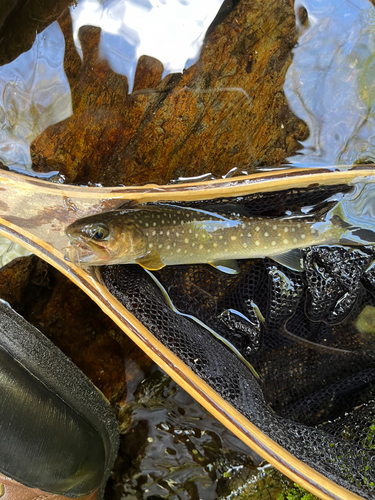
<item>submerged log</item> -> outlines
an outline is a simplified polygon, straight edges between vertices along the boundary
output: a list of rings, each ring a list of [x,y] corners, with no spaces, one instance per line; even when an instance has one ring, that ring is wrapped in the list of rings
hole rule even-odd
[[[224,175],[233,168],[253,171],[256,166],[280,164],[298,149],[300,141],[308,136],[307,126],[289,110],[283,90],[285,75],[292,59],[291,50],[297,41],[294,10],[290,3],[284,0],[275,0],[266,9],[262,0],[234,2],[233,9],[215,20],[206,38],[199,60],[182,74],[170,74],[160,81],[162,70],[161,63],[150,57],[139,58],[133,92],[129,94],[127,78],[115,73],[104,59],[98,60],[99,28],[82,27],[79,34],[84,56],[81,64],[71,38],[70,18],[68,14],[59,21],[66,38],[66,71],[72,89],[73,117],[50,127],[39,136],[31,146],[34,169],[40,173],[58,169],[68,181],[80,183],[97,182],[104,185],[137,184],[148,182],[168,182],[181,176],[188,177],[210,172],[216,176]]]

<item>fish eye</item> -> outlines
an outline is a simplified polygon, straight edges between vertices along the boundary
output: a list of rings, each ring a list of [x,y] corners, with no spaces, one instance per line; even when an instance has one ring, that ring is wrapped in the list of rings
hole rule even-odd
[[[98,241],[103,240],[108,237],[109,233],[109,230],[104,226],[98,226],[90,228],[89,235],[92,239],[94,239]]]

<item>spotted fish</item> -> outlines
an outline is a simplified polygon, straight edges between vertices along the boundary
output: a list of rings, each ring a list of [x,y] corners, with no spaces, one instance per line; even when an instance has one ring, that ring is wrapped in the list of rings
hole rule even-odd
[[[70,259],[86,265],[103,265],[136,263],[149,270],[157,270],[169,265],[208,263],[226,272],[233,273],[237,271],[236,259],[261,258],[267,256],[293,269],[302,270],[302,265],[300,249],[314,245],[329,244],[336,244],[346,236],[347,231],[343,228],[343,224],[335,222],[331,206],[312,216],[295,216],[278,218],[241,216],[237,214],[223,215],[202,210],[165,204],[147,205],[104,213],[77,220],[65,229],[71,243]]]

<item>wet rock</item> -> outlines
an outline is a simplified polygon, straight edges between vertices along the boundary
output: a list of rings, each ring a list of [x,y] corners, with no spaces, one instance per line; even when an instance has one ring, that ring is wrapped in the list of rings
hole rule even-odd
[[[161,80],[162,74],[164,69],[162,63],[158,59],[148,56],[141,56],[138,61],[135,75],[134,79],[133,92],[140,91],[146,89],[153,89]]]
[[[15,259],[5,266],[0,271],[0,298],[10,303],[15,310],[22,314],[24,305],[24,299],[27,292],[27,287],[31,279],[31,275],[34,274],[38,259],[34,256],[16,259]]]
[[[297,150],[300,140],[307,137],[307,126],[290,112],[283,91],[284,78],[291,61],[291,50],[297,41],[293,6],[281,0],[276,0],[266,9],[262,0],[234,2],[230,10],[207,36],[199,61],[182,74],[170,74],[159,83],[161,64],[144,58],[139,60],[135,84],[135,92],[129,95],[126,78],[114,73],[105,61],[98,59],[99,29],[85,26],[79,33],[85,58],[82,66],[78,67],[77,55],[70,38],[69,20],[65,17],[60,23],[66,37],[67,46],[66,57],[67,74],[71,81],[74,115],[42,133],[31,146],[34,170],[41,171],[60,170],[69,182],[98,182],[104,185],[136,184],[154,181],[164,183],[182,176],[194,176],[210,172],[219,177],[235,167],[242,167],[251,171],[255,166],[281,163]]]

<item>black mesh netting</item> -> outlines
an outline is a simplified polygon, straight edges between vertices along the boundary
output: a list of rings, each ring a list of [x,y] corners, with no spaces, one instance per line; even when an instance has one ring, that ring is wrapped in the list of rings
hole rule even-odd
[[[260,375],[258,380],[238,357],[206,329],[192,320],[172,311],[158,287],[141,267],[133,265],[102,268],[103,279],[111,293],[148,328],[151,333],[182,360],[206,382],[267,435],[298,458],[337,483],[368,499],[374,498],[375,484],[375,365],[374,361],[375,333],[375,274],[372,248],[328,247],[310,247],[304,251],[305,271],[301,273],[294,272],[267,258],[239,261],[240,273],[234,276],[225,274],[207,265],[171,266],[155,273],[176,308],[183,313],[193,315],[232,343]],[[342,186],[248,196],[239,200],[225,200],[195,204],[200,207],[235,212],[272,216],[284,214],[286,210],[297,212],[303,206],[322,203]]]

